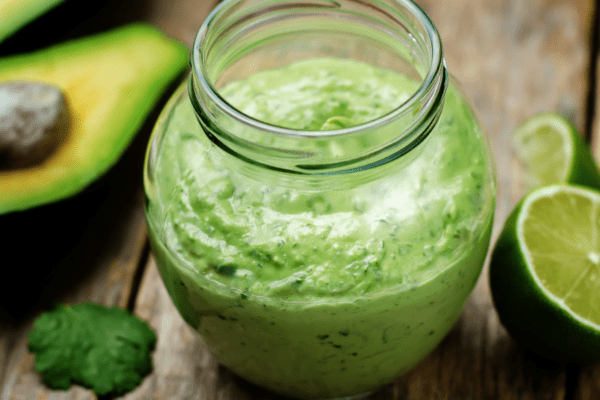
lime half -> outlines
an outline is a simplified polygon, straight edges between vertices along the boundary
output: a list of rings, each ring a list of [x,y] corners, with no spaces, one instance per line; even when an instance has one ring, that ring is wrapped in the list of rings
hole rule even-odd
[[[490,266],[490,285],[493,299],[501,321],[514,337],[535,352],[554,359],[582,362],[600,361],[600,192],[581,187],[568,185],[552,185],[534,190],[523,199],[509,217],[493,251]]]
[[[600,189],[600,174],[588,146],[571,123],[556,113],[547,112],[538,114],[528,119],[518,127],[512,138],[512,142],[517,158],[523,167],[526,181],[530,188],[557,183],[569,183],[583,185]]]

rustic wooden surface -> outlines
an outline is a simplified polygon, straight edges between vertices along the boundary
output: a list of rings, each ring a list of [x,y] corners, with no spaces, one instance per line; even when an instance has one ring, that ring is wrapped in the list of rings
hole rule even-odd
[[[75,387],[65,392],[48,390],[33,369],[33,357],[25,350],[32,319],[53,301],[72,302],[88,300],[130,308],[158,332],[158,344],[154,354],[154,370],[135,391],[122,398],[129,400],[154,399],[251,400],[279,398],[240,380],[218,365],[177,314],[164,288],[148,248],[142,207],[141,166],[145,144],[157,113],[153,114],[121,162],[102,180],[80,196],[58,204],[1,219],[2,225],[17,228],[28,222],[44,221],[48,229],[27,239],[42,248],[0,284],[0,292],[17,288],[19,296],[0,296],[0,386],[0,400],[65,399],[90,400],[96,398],[90,391]],[[494,242],[506,217],[525,191],[520,170],[510,149],[509,138],[516,126],[525,118],[539,111],[554,110],[569,118],[591,141],[600,157],[600,109],[597,59],[596,4],[590,0],[417,0],[440,30],[448,65],[476,107],[493,144],[498,170],[498,197],[493,238]],[[371,396],[370,400],[407,399],[522,399],[585,400],[600,399],[600,366],[577,367],[552,364],[526,352],[513,342],[500,324],[490,299],[486,267],[456,326],[437,349],[413,371]],[[144,20],[159,26],[165,33],[190,45],[202,20],[218,1],[214,0],[136,0],[124,3],[113,0],[82,16],[73,30],[63,27],[48,43],[135,20]],[[68,3],[0,46],[0,56],[34,46],[28,39],[40,27],[51,26],[67,10],[82,6]],[[65,225],[74,232],[69,238],[56,238],[56,224]],[[24,256],[6,244],[5,251]]]

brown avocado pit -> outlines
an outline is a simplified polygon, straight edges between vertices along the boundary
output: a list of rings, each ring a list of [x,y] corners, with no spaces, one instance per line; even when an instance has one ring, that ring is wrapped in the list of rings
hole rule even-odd
[[[41,163],[51,155],[65,139],[68,129],[68,114],[65,96],[59,88],[45,83],[22,81],[13,81],[0,84],[0,169],[16,169],[30,167]]]
[[[0,83],[22,81],[43,82],[61,89],[66,97],[68,112],[68,133],[52,154],[40,164],[24,168],[10,169],[0,169],[0,215],[16,212],[62,200],[81,192],[115,165],[144,123],[163,93],[188,64],[189,51],[186,46],[166,36],[153,25],[136,23],[127,25],[95,35],[76,39],[33,52],[0,58]]]

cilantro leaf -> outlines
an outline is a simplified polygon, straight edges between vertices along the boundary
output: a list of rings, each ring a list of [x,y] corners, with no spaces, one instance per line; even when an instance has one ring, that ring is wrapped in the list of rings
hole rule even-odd
[[[35,353],[35,370],[43,375],[43,382],[53,389],[67,390],[73,384],[78,384],[93,391],[99,396],[111,393],[121,395],[134,389],[152,369],[152,361],[150,353],[156,344],[156,334],[144,321],[124,310],[117,307],[108,308],[88,302],[71,306],[59,305],[54,309],[43,314],[34,321],[34,329],[30,332],[28,348],[30,352]]]

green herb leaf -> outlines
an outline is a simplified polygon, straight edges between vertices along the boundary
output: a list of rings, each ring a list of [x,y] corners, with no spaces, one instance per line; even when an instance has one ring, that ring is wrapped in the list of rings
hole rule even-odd
[[[30,352],[35,353],[35,370],[43,375],[43,382],[53,389],[67,390],[74,383],[93,390],[98,396],[109,394],[121,395],[134,389],[152,369],[152,361],[150,353],[156,343],[156,334],[144,321],[124,310],[117,307],[107,308],[101,305],[90,303],[83,303],[72,306],[58,305],[54,310],[44,313],[34,321],[34,329],[30,332],[28,348]]]

